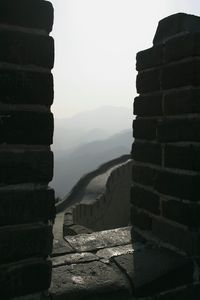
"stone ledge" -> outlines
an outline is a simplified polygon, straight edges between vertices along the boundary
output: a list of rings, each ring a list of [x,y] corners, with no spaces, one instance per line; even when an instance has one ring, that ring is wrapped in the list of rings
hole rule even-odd
[[[171,292],[175,288],[193,283],[194,263],[188,258],[163,247],[157,246],[153,243],[144,243],[131,240],[131,227],[126,227],[113,230],[109,230],[87,234],[79,234],[75,236],[67,236],[61,243],[61,252],[54,255],[52,259],[53,268],[52,283],[50,291],[50,300],[63,300],[67,298],[71,300],[116,300],[157,299],[164,292]],[[60,254],[64,250],[65,246],[66,241],[66,252],[64,255]]]

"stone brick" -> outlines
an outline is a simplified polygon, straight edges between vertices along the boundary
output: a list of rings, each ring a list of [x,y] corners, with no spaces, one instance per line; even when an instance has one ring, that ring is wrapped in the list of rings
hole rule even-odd
[[[193,144],[189,145],[181,146],[166,145],[165,148],[164,163],[165,167],[177,168],[182,169],[194,170],[199,171],[200,169],[200,146],[192,145]]]
[[[152,192],[143,188],[133,185],[131,189],[131,203],[135,206],[142,208],[155,214],[159,214],[160,213],[159,204],[159,196]]]
[[[0,102],[8,104],[40,104],[48,106],[52,105],[53,99],[53,79],[52,74],[44,72],[25,71],[21,70],[8,69],[4,69],[0,68],[0,87],[1,93],[0,98]]]
[[[133,121],[133,136],[137,139],[143,139],[152,140],[156,139],[156,131],[157,121],[154,119],[144,119],[140,118]]]
[[[148,95],[136,97],[134,101],[134,114],[140,116],[158,116],[163,114],[162,109],[162,94],[160,93],[156,93]]]
[[[158,122],[157,135],[158,141],[163,142],[168,142],[189,141],[194,141],[199,142],[200,140],[200,129],[199,131],[200,125],[200,118],[195,118],[195,117],[191,119],[187,118],[181,119],[173,119],[163,120]]]
[[[21,32],[6,30],[0,30],[0,41],[4,46],[0,48],[0,61],[22,65],[33,65],[51,69],[53,67],[54,59],[54,42],[52,37],[32,34]]]
[[[51,261],[45,261],[39,258],[36,259],[32,259],[26,260],[11,264],[0,266],[0,286],[1,296],[2,300],[7,300],[13,297],[21,296],[42,291],[49,289],[51,278]]]
[[[200,34],[199,32],[197,33],[191,33],[179,36],[172,39],[167,42],[166,41],[165,48],[165,58],[164,56],[165,62],[169,62],[195,56],[200,56]]]
[[[176,35],[185,32],[196,32],[200,31],[200,18],[196,16],[183,13],[179,13],[168,16],[160,21],[152,44],[156,45],[163,42]]]
[[[155,67],[161,65],[163,62],[163,45],[159,45],[155,47],[154,47],[138,52],[136,58],[136,69],[139,71],[153,67]]]
[[[0,184],[11,184],[23,182],[34,182],[47,183],[52,180],[53,176],[53,153],[50,151],[32,151],[18,152],[0,151]]]
[[[162,210],[163,216],[176,222],[179,223],[186,225],[190,227],[199,227],[200,225],[200,205],[196,203],[186,203],[179,201],[173,200],[169,200],[167,201],[162,201]]]
[[[17,261],[31,257],[37,256],[44,257],[48,256],[52,251],[53,236],[52,233],[52,227],[47,225],[37,224],[32,224],[28,225],[8,226],[0,227],[0,238],[1,242],[0,247],[0,264],[5,264],[5,263]]]
[[[157,173],[155,188],[155,189],[161,193],[168,195],[177,197],[181,199],[186,199],[194,201],[198,201],[199,197],[199,190],[200,176],[198,175],[190,175],[175,173],[170,172],[166,171],[161,171]]]
[[[174,64],[172,64],[167,65],[162,69],[161,84],[162,89],[169,89],[187,86],[199,86],[200,84],[200,62],[198,59],[194,58],[183,62],[182,61]]]
[[[153,69],[155,70],[151,70],[138,73],[136,80],[136,83],[137,93],[146,93],[160,90],[160,85],[161,73],[160,69]]]
[[[161,165],[162,159],[162,150],[161,145],[156,143],[140,142],[135,141],[132,146],[132,158],[136,161],[146,162],[154,164]]]
[[[13,25],[32,28],[37,29],[41,29],[47,31],[48,33],[52,30],[53,18],[53,8],[51,3],[47,1],[35,0],[20,0],[16,1],[10,0],[1,0],[0,7],[0,24]]]
[[[157,175],[157,171],[154,169],[149,167],[143,166],[138,166],[134,164],[133,165],[132,174],[132,178],[134,182],[149,186],[154,186]]]
[[[189,254],[196,255],[194,254],[199,254],[200,248],[200,243],[199,245],[200,237],[198,232],[193,232],[180,227],[175,224],[168,223],[167,220],[160,220],[153,217],[152,220],[152,231],[156,236],[156,237],[165,242],[169,243],[174,246],[181,250],[183,250]]]
[[[152,226],[152,219],[149,214],[143,211],[138,210],[135,206],[131,206],[131,222],[134,228],[135,225],[141,229],[146,230],[151,230]]]
[[[167,115],[171,115],[191,113],[199,113],[200,111],[200,89],[198,88],[191,88],[187,89],[183,89],[176,91],[169,92],[165,94],[164,101],[164,114]]]
[[[169,290],[188,283],[193,282],[193,275],[194,269],[192,261],[186,257],[177,254],[173,251],[160,247],[152,247],[148,246],[141,249],[139,251],[135,250],[133,254],[123,254],[114,258],[113,259],[119,267],[127,276],[132,283],[134,290],[134,295],[140,296],[136,299],[140,299],[142,295],[142,299],[158,299],[149,297],[155,295],[160,292]],[[148,298],[144,297],[147,296]]]
[[[42,221],[46,222],[55,218],[55,202],[54,191],[51,189],[45,190],[47,189],[34,190],[18,189],[6,189],[4,190],[0,190],[0,226],[20,224],[30,223]]]
[[[12,112],[0,112],[0,117],[1,121],[0,126],[0,143],[15,144],[29,144],[48,145],[52,144],[53,128],[53,115],[50,113],[46,113],[22,111],[14,111]]]

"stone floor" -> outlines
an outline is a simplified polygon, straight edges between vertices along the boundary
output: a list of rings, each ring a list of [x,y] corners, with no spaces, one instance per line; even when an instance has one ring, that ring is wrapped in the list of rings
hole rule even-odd
[[[164,291],[170,290],[178,286],[183,286],[193,281],[193,275],[194,267],[192,261],[170,250],[149,243],[133,242],[131,236],[131,227],[126,227],[117,229],[91,233],[92,234],[80,234],[73,236],[66,236],[63,240],[58,242],[54,250],[52,261],[53,265],[52,282],[50,293],[52,300],[89,300],[95,300],[118,299],[122,300],[139,299],[155,299],[149,298]],[[158,300],[163,298],[154,298]]]

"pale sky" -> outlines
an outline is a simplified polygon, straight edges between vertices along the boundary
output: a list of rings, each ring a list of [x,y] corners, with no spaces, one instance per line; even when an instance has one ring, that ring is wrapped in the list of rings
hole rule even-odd
[[[200,15],[200,0],[51,0],[55,10],[54,28],[52,35],[55,39],[56,57],[54,71],[54,84],[55,94],[54,103],[52,110],[56,118],[60,118],[69,117],[77,113],[98,107],[107,105],[116,106],[124,106],[132,109],[133,100],[136,94],[135,87],[135,57],[137,52],[152,46],[152,42],[157,26],[159,20],[171,14],[179,12],[185,12]]]

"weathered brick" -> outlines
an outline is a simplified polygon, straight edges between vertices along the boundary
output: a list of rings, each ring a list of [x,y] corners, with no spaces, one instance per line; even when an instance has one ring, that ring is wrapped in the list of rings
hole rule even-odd
[[[197,203],[188,203],[190,202],[185,203],[181,201],[172,200],[168,200],[166,201],[162,201],[162,210],[163,216],[176,222],[179,223],[186,225],[190,227],[199,227],[200,225],[200,205]]]
[[[135,206],[142,208],[155,214],[159,214],[160,213],[159,204],[159,196],[152,192],[143,188],[133,185],[131,189],[131,203]]]
[[[183,13],[177,13],[165,18],[160,21],[152,44],[156,45],[165,41],[177,34],[185,32],[196,32],[200,31],[200,18],[196,16]]]
[[[133,136],[137,139],[141,139],[152,140],[156,139],[156,132],[157,120],[153,119],[145,119],[139,118],[141,119],[135,119],[133,122]]]
[[[174,64],[166,65],[162,70],[161,83],[161,87],[164,89],[169,89],[181,87],[186,86],[199,86],[200,84],[200,62],[197,58],[192,58],[192,59],[182,62],[183,61]]]
[[[156,93],[148,95],[136,97],[134,101],[134,114],[140,116],[158,116],[163,114],[162,109],[162,94],[160,93]]]
[[[140,229],[147,230],[151,230],[152,224],[152,219],[148,214],[143,211],[139,211],[135,206],[131,206],[131,222],[133,226],[136,226],[140,228]]]
[[[47,113],[24,111],[13,111],[11,112],[0,112],[0,117],[1,121],[0,126],[0,143],[17,144],[39,144],[48,145],[52,144],[53,128],[53,116],[51,113]]]
[[[52,29],[53,19],[53,8],[51,3],[47,1],[35,0],[20,0],[16,1],[10,0],[1,0],[0,5],[0,24],[13,25],[38,29],[43,29],[49,33]]]
[[[47,183],[52,180],[53,176],[53,153],[50,151],[32,151],[18,152],[0,151],[0,184],[11,184],[23,182],[34,182]]]
[[[147,162],[159,165],[161,165],[162,161],[162,150],[161,145],[156,143],[140,142],[135,141],[132,146],[132,158],[136,161]]]
[[[182,119],[171,119],[163,120],[158,122],[157,133],[157,135],[158,141],[163,142],[168,142],[189,141],[196,141],[196,142],[200,141],[200,129],[199,131],[200,125],[200,118],[195,118],[195,117],[191,119],[186,118]]]
[[[51,69],[53,67],[54,59],[54,42],[52,37],[32,34],[21,32],[6,30],[0,30],[0,41],[4,46],[0,48],[0,61],[22,65],[34,65],[43,67]]]
[[[183,250],[188,253],[193,255],[198,254],[199,254],[200,248],[200,236],[198,232],[193,232],[180,227],[175,224],[168,223],[167,220],[163,220],[152,217],[152,230],[153,234],[154,234],[163,241],[171,244],[178,248],[178,249]]]
[[[195,170],[199,171],[200,169],[200,146],[193,145],[191,144],[192,145],[179,146],[167,145],[165,146],[164,155],[164,165],[167,167],[177,168],[182,169]]]
[[[153,67],[155,67],[161,65],[163,62],[163,45],[159,45],[139,52],[138,51],[136,58],[136,69],[139,71]]]
[[[187,89],[169,92],[165,94],[164,101],[164,114],[167,115],[172,115],[190,113],[199,113],[200,111],[200,89],[198,88],[189,88],[191,89]]]
[[[169,62],[178,60],[189,57],[198,56],[200,55],[200,34],[199,32],[197,33],[191,33],[179,36],[169,40],[165,45],[165,52],[164,50],[165,58],[164,56],[165,62]]]
[[[44,72],[37,72],[29,71],[4,69],[0,69],[0,87],[1,93],[0,98],[0,102],[8,104],[40,104],[50,106],[53,101],[53,79],[52,74]]]
[[[6,300],[10,299],[14,297],[21,296],[38,292],[46,290],[49,288],[51,280],[51,261],[46,261],[40,258],[35,259],[31,259],[22,261],[16,263],[0,266],[0,286],[1,296],[2,300]]]
[[[161,77],[161,73],[160,69],[153,69],[155,70],[151,70],[138,73],[136,80],[136,84],[137,92],[140,93],[146,93],[155,91],[159,91],[161,89],[160,84]]]
[[[4,264],[10,262],[12,262],[27,258],[36,256],[45,257],[49,255],[52,251],[53,236],[52,233],[52,227],[47,225],[37,224],[10,226],[6,226],[0,227],[0,241],[1,239],[0,248],[0,264]]]
[[[54,190],[50,189],[31,190],[21,189],[8,189],[10,188],[4,190],[0,190],[0,226],[31,223],[42,221],[46,222],[55,218],[55,201]]]
[[[149,167],[143,166],[138,166],[134,164],[133,163],[132,175],[132,179],[137,183],[143,184],[149,186],[154,186],[157,174],[157,171],[154,169]]]
[[[159,171],[161,172],[157,172],[157,176],[155,186],[156,190],[164,194],[174,196],[181,199],[181,198],[190,200],[194,201],[198,201],[199,199],[199,192],[200,176],[196,175],[188,175],[184,174],[174,173],[167,171]]]

